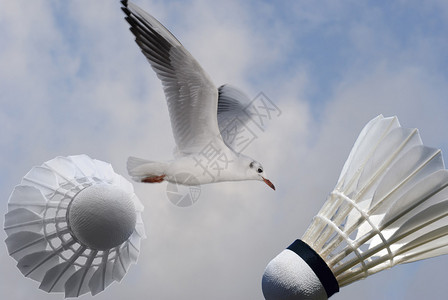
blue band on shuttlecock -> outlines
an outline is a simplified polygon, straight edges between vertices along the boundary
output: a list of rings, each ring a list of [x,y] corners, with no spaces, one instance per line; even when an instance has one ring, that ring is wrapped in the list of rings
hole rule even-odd
[[[338,292],[339,292],[339,285],[334,275],[328,266],[322,258],[307,244],[301,240],[297,239],[287,248],[295,253],[301,257],[310,267],[314,272],[319,279],[323,286],[327,294],[327,297],[329,297]]]

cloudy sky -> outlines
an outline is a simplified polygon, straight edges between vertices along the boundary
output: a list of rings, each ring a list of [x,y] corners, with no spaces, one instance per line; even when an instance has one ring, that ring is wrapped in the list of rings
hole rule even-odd
[[[193,206],[186,208],[175,207],[166,196],[166,183],[154,185],[135,184],[136,193],[145,205],[144,219],[148,237],[142,244],[140,258],[120,284],[115,284],[94,298],[99,299],[242,299],[262,299],[261,277],[268,261],[303,233],[333,187],[350,149],[363,125],[379,114],[398,116],[403,127],[419,127],[424,143],[448,151],[448,3],[442,0],[360,1],[203,1],[141,1],[136,3],[164,23],[202,65],[217,85],[231,83],[241,88],[253,99],[262,91],[281,111],[281,116],[270,118],[265,131],[252,127],[257,137],[244,152],[260,161],[278,190],[274,192],[261,182],[224,183],[202,186],[200,198]],[[174,146],[167,110],[161,85],[136,45],[121,12],[119,1],[12,1],[0,0],[0,213],[5,214],[10,192],[31,167],[60,155],[85,154],[111,163],[116,171],[128,178],[125,167],[127,156],[134,155],[155,160],[169,160]],[[439,257],[421,262],[399,266],[343,288],[333,299],[443,299],[447,293],[448,257]],[[49,295],[39,290],[36,282],[23,278],[3,245],[0,249],[0,293],[10,299],[62,299],[62,295]],[[7,238],[2,230],[0,238]]]

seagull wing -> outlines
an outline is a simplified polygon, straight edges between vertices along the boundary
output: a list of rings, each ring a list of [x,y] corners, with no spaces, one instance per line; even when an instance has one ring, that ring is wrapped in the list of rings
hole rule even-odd
[[[218,112],[217,114],[219,130],[225,144],[235,152],[241,152],[247,144],[247,141],[255,137],[255,136],[247,125],[248,121],[250,120],[250,116],[245,109],[250,105],[250,99],[240,90],[230,85],[226,84],[218,88],[219,93],[218,102]]]
[[[182,155],[201,151],[207,144],[220,139],[217,118],[217,110],[218,90],[209,77],[199,64],[193,57],[182,45],[160,22],[133,3],[126,1],[122,1],[125,18],[130,25],[130,30],[134,34],[136,42],[161,81],[167,101],[171,121],[172,129],[178,152]]]

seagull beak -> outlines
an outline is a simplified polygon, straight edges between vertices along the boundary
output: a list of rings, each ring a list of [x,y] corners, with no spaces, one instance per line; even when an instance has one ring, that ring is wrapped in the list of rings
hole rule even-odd
[[[263,177],[262,176],[263,181],[270,187],[274,190],[275,190],[275,187],[273,183],[269,180]]]

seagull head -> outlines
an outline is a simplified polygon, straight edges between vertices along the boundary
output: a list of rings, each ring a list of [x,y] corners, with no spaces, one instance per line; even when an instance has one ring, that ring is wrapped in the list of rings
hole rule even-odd
[[[247,171],[250,178],[253,179],[263,181],[270,187],[275,191],[275,187],[270,180],[267,179],[264,170],[263,166],[258,162],[254,160],[251,160],[248,166],[248,171]]]

